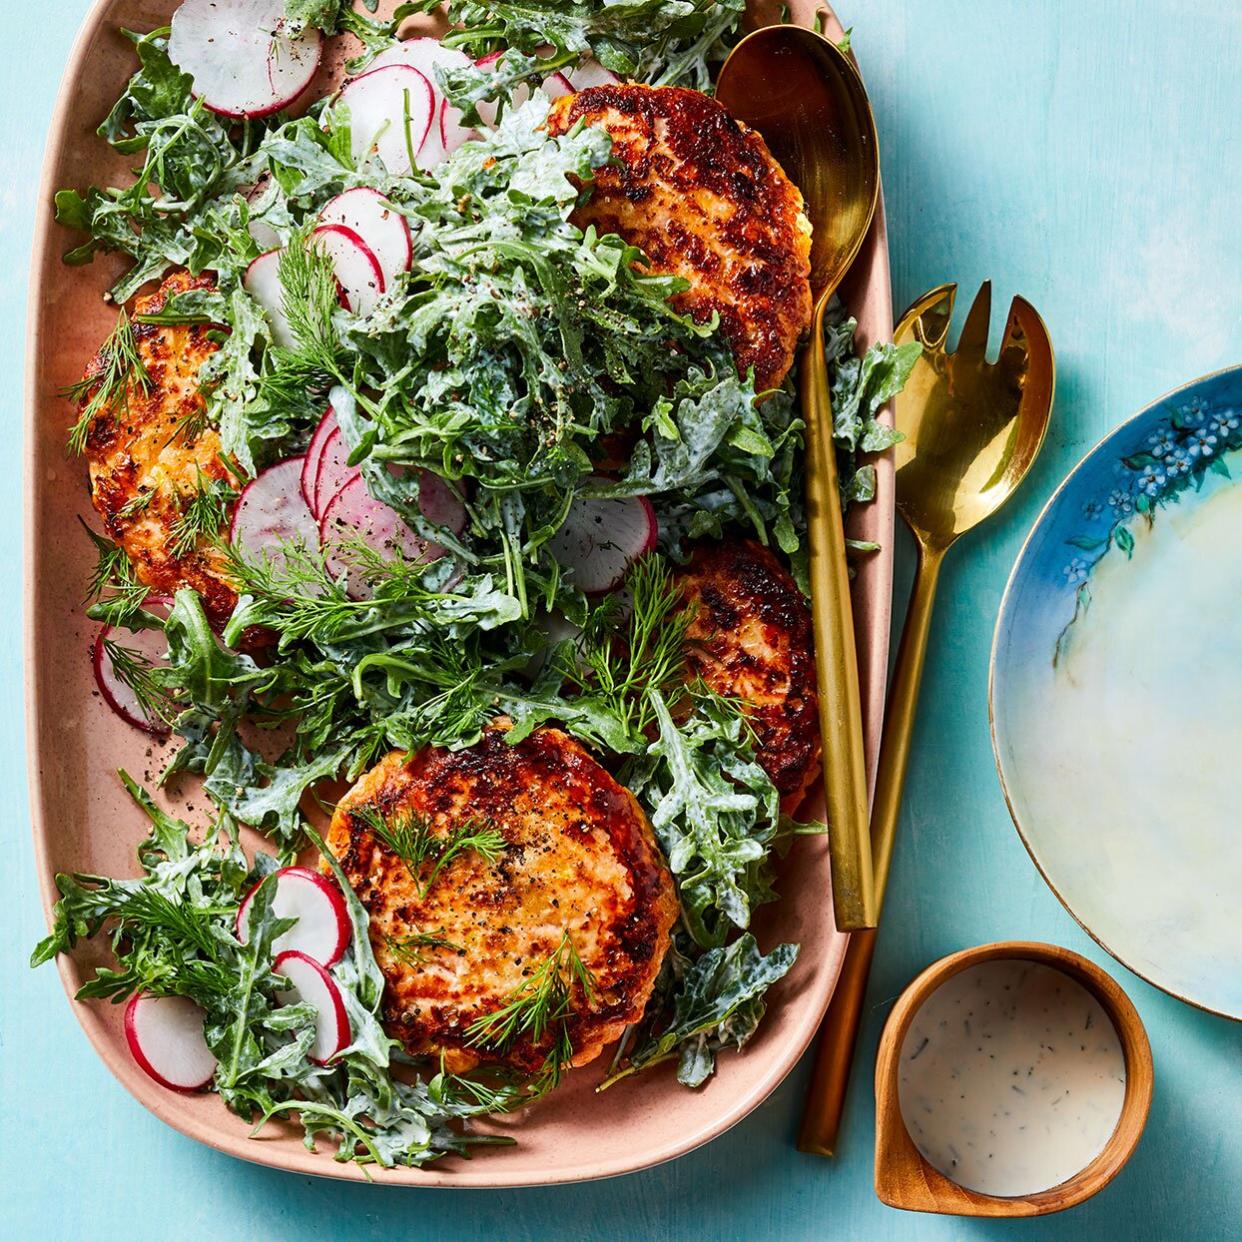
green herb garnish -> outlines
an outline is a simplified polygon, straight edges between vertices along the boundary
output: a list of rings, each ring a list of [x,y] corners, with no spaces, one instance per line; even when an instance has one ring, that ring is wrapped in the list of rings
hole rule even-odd
[[[527,1039],[537,1048],[550,1036],[551,1044],[542,1067],[535,1077],[534,1091],[539,1094],[557,1085],[564,1069],[574,1057],[568,1021],[573,1012],[575,989],[587,1006],[591,1005],[595,992],[594,976],[581,960],[568,932],[564,932],[555,950],[532,971],[526,980],[512,991],[499,1008],[474,1020],[466,1029],[467,1042],[494,1052],[504,1052],[520,1039]]]
[[[64,390],[64,395],[75,402],[83,404],[78,419],[69,433],[69,451],[77,456],[84,451],[87,436],[96,419],[106,411],[117,419],[128,413],[131,386],[135,385],[145,392],[149,389],[151,381],[139,353],[131,322],[126,312],[121,309],[115,326],[99,353],[100,363],[98,369]]]
[[[385,935],[384,939],[385,947],[392,956],[407,966],[416,967],[425,964],[428,959],[424,950],[433,949],[443,949],[459,954],[465,951],[461,946],[444,938],[442,934],[416,931],[397,937]]]
[[[226,480],[217,478],[205,479],[200,470],[197,475],[197,486],[193,495],[183,502],[181,513],[170,528],[171,540],[169,549],[173,557],[179,558],[188,554],[202,539],[214,539],[226,525],[232,504],[237,500],[238,494]]]
[[[415,813],[401,812],[385,817],[376,807],[364,806],[352,811],[384,845],[404,863],[411,877],[420,887],[420,900],[425,900],[440,875],[456,857],[468,853],[476,854],[488,863],[495,862],[507,847],[505,836],[488,821],[473,818],[452,826],[443,834],[437,832],[431,820]],[[425,866],[428,862],[431,866],[424,876]]]

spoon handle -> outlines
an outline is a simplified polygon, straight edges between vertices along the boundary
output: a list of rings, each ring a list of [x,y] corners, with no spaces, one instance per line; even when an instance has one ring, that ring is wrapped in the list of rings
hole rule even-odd
[[[891,860],[942,559],[944,550],[920,545],[919,564],[895,666],[882,737],[871,833],[877,917],[882,906]],[[870,930],[851,935],[843,967],[819,1034],[812,1079],[805,1102],[797,1147],[807,1153],[831,1156],[835,1152],[877,933]]]
[[[824,299],[815,310],[811,335],[802,357],[800,390],[807,445],[807,514],[809,545],[809,565],[820,718],[834,908],[837,927],[843,931],[875,926],[876,917],[859,683],[848,570],[833,437],[833,422],[823,341]]]

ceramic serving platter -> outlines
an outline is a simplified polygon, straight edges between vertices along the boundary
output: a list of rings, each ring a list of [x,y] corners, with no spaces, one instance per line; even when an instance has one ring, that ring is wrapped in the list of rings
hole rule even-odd
[[[87,268],[68,268],[59,257],[75,240],[52,222],[52,194],[58,187],[125,182],[126,159],[114,156],[94,132],[134,67],[132,45],[118,33],[121,27],[141,31],[166,25],[177,0],[101,0],[90,13],[70,58],[47,146],[31,282],[27,376],[26,553],[28,731],[33,822],[44,902],[50,911],[57,871],[131,875],[144,825],[115,777],[121,767],[151,784],[168,754],[115,717],[98,698],[87,654],[94,628],[81,611],[92,555],[78,520],[92,521],[83,466],[65,455],[71,412],[57,392],[77,378],[116,317],[100,296],[120,272],[120,261],[103,257]],[[813,1036],[837,980],[846,941],[833,924],[827,851],[823,839],[802,838],[784,872],[781,902],[764,908],[755,928],[762,946],[794,940],[803,946],[797,965],[772,994],[770,1015],[744,1054],[722,1056],[719,1072],[703,1090],[689,1093],[662,1069],[623,1082],[597,1097],[597,1071],[586,1067],[546,1100],[489,1128],[515,1135],[518,1146],[489,1150],[471,1161],[449,1160],[425,1169],[374,1173],[383,1183],[485,1187],[559,1183],[619,1174],[675,1157],[724,1132],[768,1096],[788,1072]],[[306,1150],[292,1129],[271,1127],[258,1139],[212,1095],[177,1095],[158,1086],[136,1066],[125,1045],[119,1007],[95,1002],[71,1005],[93,1046],[122,1084],[144,1105],[181,1132],[237,1157],[297,1172],[355,1179],[368,1174]],[[869,758],[872,774],[882,711],[889,625],[893,502],[891,463],[880,461],[877,501],[854,514],[852,535],[883,547],[862,566],[853,588]],[[886,238],[882,210],[842,295],[860,320],[860,345],[890,338],[892,320]],[[71,996],[104,950],[93,945],[59,967]],[[182,786],[170,803],[192,822],[205,818],[204,799]],[[792,17],[808,25],[815,19],[814,0],[793,0]],[[326,93],[339,69],[326,64],[312,92]],[[751,12],[752,21],[776,20],[778,9]]]
[[[1011,812],[1032,857],[1065,906],[1104,947],[1142,977],[1185,1001],[1242,1020],[1242,949],[1237,910],[1242,884],[1237,756],[1242,745],[1242,629],[1238,622],[1242,580],[1242,367],[1197,380],[1159,400],[1114,431],[1076,467],[1044,510],[1013,571],[995,631],[991,694],[994,747]]]

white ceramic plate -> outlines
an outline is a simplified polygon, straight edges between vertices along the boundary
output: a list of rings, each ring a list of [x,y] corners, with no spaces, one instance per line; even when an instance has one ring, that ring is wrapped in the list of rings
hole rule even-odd
[[[1242,367],[1195,381],[1159,400],[1114,431],[1076,467],[1042,513],[1013,571],[998,620],[993,655],[991,705],[996,758],[1014,821],[1042,874],[1073,915],[1115,957],[1157,986],[1197,1006],[1242,1020],[1242,942],[1237,911],[1242,885],[1242,802],[1238,778],[1242,733],[1242,485]]]

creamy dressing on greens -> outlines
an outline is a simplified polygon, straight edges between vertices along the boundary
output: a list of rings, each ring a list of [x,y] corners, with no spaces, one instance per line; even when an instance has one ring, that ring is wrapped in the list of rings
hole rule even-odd
[[[1032,961],[998,960],[975,965],[950,978],[926,1000],[914,1017],[902,1047],[899,1064],[899,1103],[909,1135],[925,1158],[946,1177],[969,1189],[1001,1197],[1043,1192],[1075,1175],[1101,1152],[1117,1126],[1125,1091],[1125,1063],[1117,1032],[1099,1002],[1082,985],[1060,971]]]

